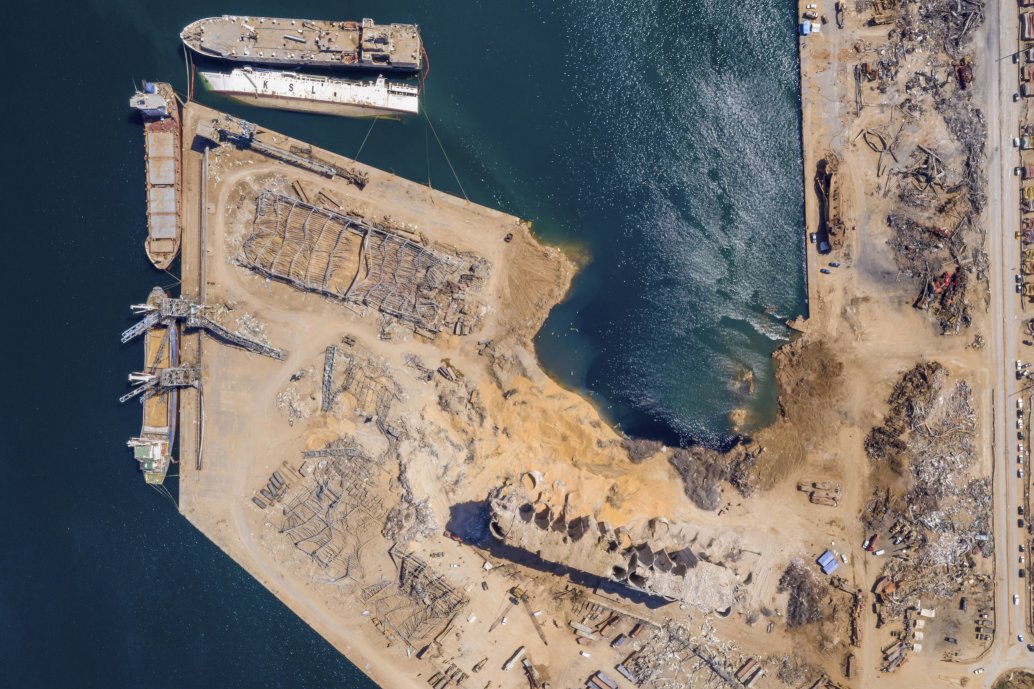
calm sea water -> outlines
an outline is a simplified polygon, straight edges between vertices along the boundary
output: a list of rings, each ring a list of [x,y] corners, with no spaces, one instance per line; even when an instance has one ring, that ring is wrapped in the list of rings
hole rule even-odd
[[[5,127],[4,334],[0,341],[6,381],[0,403],[0,685],[16,687],[369,687],[360,673],[180,518],[168,501],[145,487],[123,442],[140,427],[138,407],[117,405],[127,373],[140,365],[140,344],[119,347],[117,334],[131,322],[127,306],[174,279],[151,268],[142,252],[144,197],[141,131],[125,107],[135,78],[167,79],[183,90],[187,81],[176,33],[193,18],[226,12],[292,16],[364,16],[421,23],[432,62],[424,104],[469,198],[532,219],[540,236],[590,258],[567,300],[554,311],[536,344],[542,360],[561,383],[591,395],[610,419],[629,432],[677,442],[723,442],[731,409],[748,408],[759,423],[771,417],[774,394],[768,356],[786,335],[779,323],[801,310],[801,200],[793,4],[774,0],[741,3],[595,0],[457,3],[372,1],[350,9],[333,3],[254,1],[230,6],[192,0],[170,3],[95,0],[83,3],[22,3],[14,10],[26,44],[9,48],[7,92],[0,107]],[[208,100],[248,118],[348,155],[375,165],[455,193],[461,190],[424,120],[367,123],[251,109]],[[749,368],[758,383],[753,394],[729,382]]]

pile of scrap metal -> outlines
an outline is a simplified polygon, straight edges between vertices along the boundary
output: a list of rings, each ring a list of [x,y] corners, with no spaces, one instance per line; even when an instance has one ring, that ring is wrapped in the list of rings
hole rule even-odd
[[[800,481],[797,487],[799,491],[807,493],[810,503],[832,506],[838,506],[842,491],[841,486],[838,482],[826,481]]]
[[[983,576],[976,571],[977,559],[993,555],[993,541],[990,537],[990,480],[968,478],[975,454],[976,418],[971,387],[963,380],[951,380],[945,367],[932,362],[919,364],[902,376],[889,400],[890,410],[883,424],[872,429],[864,445],[872,461],[887,461],[894,472],[910,479],[910,489],[895,488],[892,496],[889,488],[866,522],[866,528],[874,532],[868,547],[883,534],[889,542],[876,552],[887,551],[880,577],[873,590],[877,595],[878,617],[900,617],[916,598],[944,600],[957,596],[964,588],[982,580]]]
[[[935,192],[944,191],[946,171],[944,164],[940,156],[935,151],[918,144],[912,155],[916,162],[908,172],[909,177],[914,187],[921,191],[931,190]]]
[[[893,23],[896,18],[896,11],[898,6],[896,0],[872,0],[873,16],[869,21],[870,26],[884,25]]]
[[[942,333],[957,332],[963,327],[968,327],[971,321],[968,305],[965,300],[966,287],[968,280],[967,273],[961,269],[953,272],[947,271],[927,282],[913,306],[918,310],[933,310],[939,318]]]

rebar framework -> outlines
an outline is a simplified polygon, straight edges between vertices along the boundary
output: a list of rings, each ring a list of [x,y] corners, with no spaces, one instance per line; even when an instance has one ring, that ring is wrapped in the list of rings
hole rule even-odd
[[[305,203],[296,198],[266,190],[259,197],[252,231],[244,242],[240,258],[243,264],[262,275],[282,281],[302,290],[316,292],[335,299],[377,309],[430,334],[446,329],[459,334],[467,334],[477,322],[476,309],[468,308],[466,292],[484,278],[477,273],[488,268],[486,262],[426,247],[389,230],[373,226],[361,219]]]
[[[333,580],[355,575],[361,564],[361,551],[373,534],[378,533],[385,517],[381,500],[370,494],[368,487],[372,480],[370,461],[358,447],[345,441],[337,441],[328,447],[310,454],[319,458],[309,478],[286,502],[279,532],[286,536],[322,570],[326,570]]]

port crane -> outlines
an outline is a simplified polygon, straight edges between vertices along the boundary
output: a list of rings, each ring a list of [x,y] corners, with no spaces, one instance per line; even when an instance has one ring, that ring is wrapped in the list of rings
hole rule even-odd
[[[143,395],[145,400],[155,394],[179,387],[197,387],[200,380],[198,369],[190,367],[173,367],[147,372],[138,372],[129,374],[129,381],[136,386],[128,393],[119,398],[119,402],[123,403],[138,396]]]
[[[187,299],[164,296],[157,306],[145,303],[130,306],[135,313],[144,316],[141,320],[123,332],[121,336],[122,343],[126,343],[160,324],[168,326],[180,323],[187,329],[203,330],[221,341],[258,354],[280,360],[286,357],[285,351],[231,331],[217,323],[208,316],[210,306]]]

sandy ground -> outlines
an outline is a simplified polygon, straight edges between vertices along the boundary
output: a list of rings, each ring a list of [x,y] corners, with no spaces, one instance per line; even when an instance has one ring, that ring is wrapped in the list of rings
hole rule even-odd
[[[408,657],[415,649],[396,639],[383,663],[385,635],[362,614],[361,588],[382,579],[398,578],[384,542],[375,531],[363,551],[361,570],[332,585],[281,533],[275,507],[259,510],[250,500],[284,462],[298,468],[302,452],[341,437],[356,438],[373,451],[385,445],[362,411],[340,405],[330,414],[318,414],[324,348],[332,343],[366,361],[402,389],[389,422],[405,428],[406,478],[416,499],[429,501],[439,530],[409,547],[426,558],[441,551],[447,555],[427,561],[470,600],[457,625],[462,633],[445,637],[435,663],[454,662],[467,672],[482,657],[497,667],[521,644],[553,675],[554,686],[576,686],[593,670],[612,666],[621,656],[607,648],[580,657],[564,613],[552,603],[541,617],[550,645],[536,650],[529,619],[516,610],[489,635],[478,629],[498,618],[507,586],[519,583],[533,593],[533,605],[543,606],[563,589],[564,579],[511,567],[483,570],[485,559],[505,565],[485,552],[459,546],[440,535],[454,506],[483,501],[493,486],[536,472],[551,495],[566,500],[572,514],[588,514],[637,532],[653,517],[665,518],[719,558],[736,551],[744,612],[713,624],[731,640],[748,641],[755,630],[742,623],[747,611],[782,608],[774,587],[787,558],[810,554],[831,536],[838,539],[846,519],[822,508],[803,509],[802,495],[793,495],[789,470],[782,488],[758,496],[748,510],[732,498],[721,515],[695,508],[684,496],[677,476],[661,454],[638,465],[631,464],[620,439],[586,400],[558,386],[540,371],[529,340],[571,279],[572,267],[559,252],[536,245],[524,225],[511,218],[372,170],[364,190],[226,147],[211,152],[207,190],[205,246],[205,302],[233,306],[219,315],[229,327],[245,313],[264,325],[270,343],[290,352],[283,363],[220,345],[206,337],[203,346],[204,433],[201,471],[196,469],[197,396],[186,393],[181,441],[182,513],[383,686],[407,686],[435,671],[427,662]],[[231,262],[253,217],[256,190],[271,185],[283,189],[299,180],[310,192],[323,187],[344,204],[362,208],[367,218],[388,215],[441,243],[477,253],[493,263],[492,277],[480,295],[491,308],[479,331],[467,337],[441,335],[431,341],[399,328],[390,342],[379,338],[379,318],[261,277]],[[199,220],[189,218],[184,257],[184,295],[199,293]],[[386,506],[399,498],[398,462],[378,456],[377,488]],[[463,377],[455,383],[435,374],[425,382],[407,362],[407,355],[416,355],[432,370],[445,361]],[[700,612],[668,606],[660,612],[636,608],[644,619],[703,623]],[[186,185],[191,207],[200,207],[200,154],[187,154]],[[189,138],[198,120],[213,113],[191,103],[184,114]],[[275,401],[286,392],[297,401],[294,424]],[[492,679],[500,686],[522,686],[527,680],[517,672]],[[187,338],[183,358],[197,357],[197,338]],[[757,529],[756,514],[773,515],[767,528]],[[815,509],[822,517],[827,533],[815,534]],[[766,652],[781,645],[774,635],[765,640]],[[327,152],[319,151],[321,159],[346,163]],[[493,343],[479,354],[478,341]],[[340,344],[347,334],[356,344]]]
[[[180,510],[186,517],[381,686],[416,687],[453,664],[470,676],[462,686],[524,687],[529,683],[519,667],[504,673],[502,663],[521,645],[552,687],[579,687],[594,670],[612,671],[629,649],[611,649],[608,638],[580,647],[567,623],[585,618],[586,605],[610,606],[621,615],[615,631],[627,633],[636,620],[713,629],[729,665],[758,656],[771,671],[782,657],[796,655],[841,682],[844,654],[854,652],[859,673],[849,685],[911,686],[934,669],[957,685],[962,672],[946,672],[936,643],[896,675],[878,676],[877,663],[888,632],[876,632],[866,603],[862,648],[848,648],[844,614],[823,628],[789,635],[780,617],[787,604],[777,582],[790,559],[810,561],[828,546],[844,554],[847,586],[869,590],[880,563],[862,552],[857,516],[871,492],[870,466],[861,441],[886,412],[886,399],[901,373],[931,356],[974,385],[979,410],[990,408],[985,353],[968,346],[988,321],[982,303],[969,334],[947,338],[938,335],[929,317],[910,308],[913,286],[899,280],[887,245],[886,202],[875,194],[874,154],[853,137],[866,121],[885,123],[887,115],[877,105],[854,115],[849,45],[868,32],[861,17],[849,13],[845,31],[832,27],[802,46],[806,231],[814,231],[818,216],[812,179],[817,159],[833,147],[842,159],[842,213],[850,232],[836,257],[844,267],[822,276],[814,247],[808,245],[811,314],[796,345],[777,355],[784,415],[756,439],[765,449],[758,466],[761,491],[747,499],[725,485],[721,512],[701,510],[688,500],[664,450],[639,464],[631,463],[625,445],[587,400],[558,386],[538,367],[530,341],[569,284],[574,267],[559,251],[539,245],[519,220],[315,149],[316,158],[369,174],[365,190],[226,145],[210,151],[207,177],[198,150],[185,153],[186,224],[183,245],[183,294],[209,303],[227,328],[255,319],[272,345],[288,350],[286,361],[278,362],[191,335],[184,338],[183,360],[201,365],[203,398],[192,392],[182,394]],[[298,182],[311,198],[322,188],[350,211],[492,263],[491,275],[476,296],[487,307],[481,325],[468,336],[441,334],[431,340],[396,324],[385,340],[382,316],[270,280],[234,263],[255,216],[256,195],[264,188],[290,193]],[[538,489],[570,509],[643,534],[650,519],[661,518],[715,559],[726,560],[740,582],[737,606],[726,619],[674,603],[656,610],[572,586],[566,577],[521,566],[443,536],[444,528],[472,529],[480,522],[476,508],[494,487],[532,473],[542,477]],[[285,508],[311,484],[315,464],[301,455],[342,438],[364,450],[362,520],[344,525],[350,566],[320,568],[283,532]],[[398,591],[399,563],[381,529],[391,509],[426,503],[435,525],[412,539],[395,536],[397,547],[414,554],[466,601],[451,622],[436,618],[409,634],[402,627],[421,607]],[[387,414],[358,393],[345,391],[326,414],[320,410],[324,350],[330,344],[352,359],[375,389],[394,391]],[[840,481],[844,497],[836,508],[810,504],[795,485],[802,479]],[[276,470],[287,479],[286,495],[260,510],[252,501]],[[184,111],[184,141],[189,148],[197,125],[217,114],[192,102]],[[508,602],[507,589],[516,584],[528,590],[533,617]],[[263,140],[286,149],[305,145],[266,131]],[[921,128],[903,132],[903,146],[915,145]],[[988,424],[981,421],[982,447],[990,444]],[[772,670],[759,686],[778,686]],[[842,614],[848,596],[832,594]],[[434,371],[446,365],[452,380]]]

